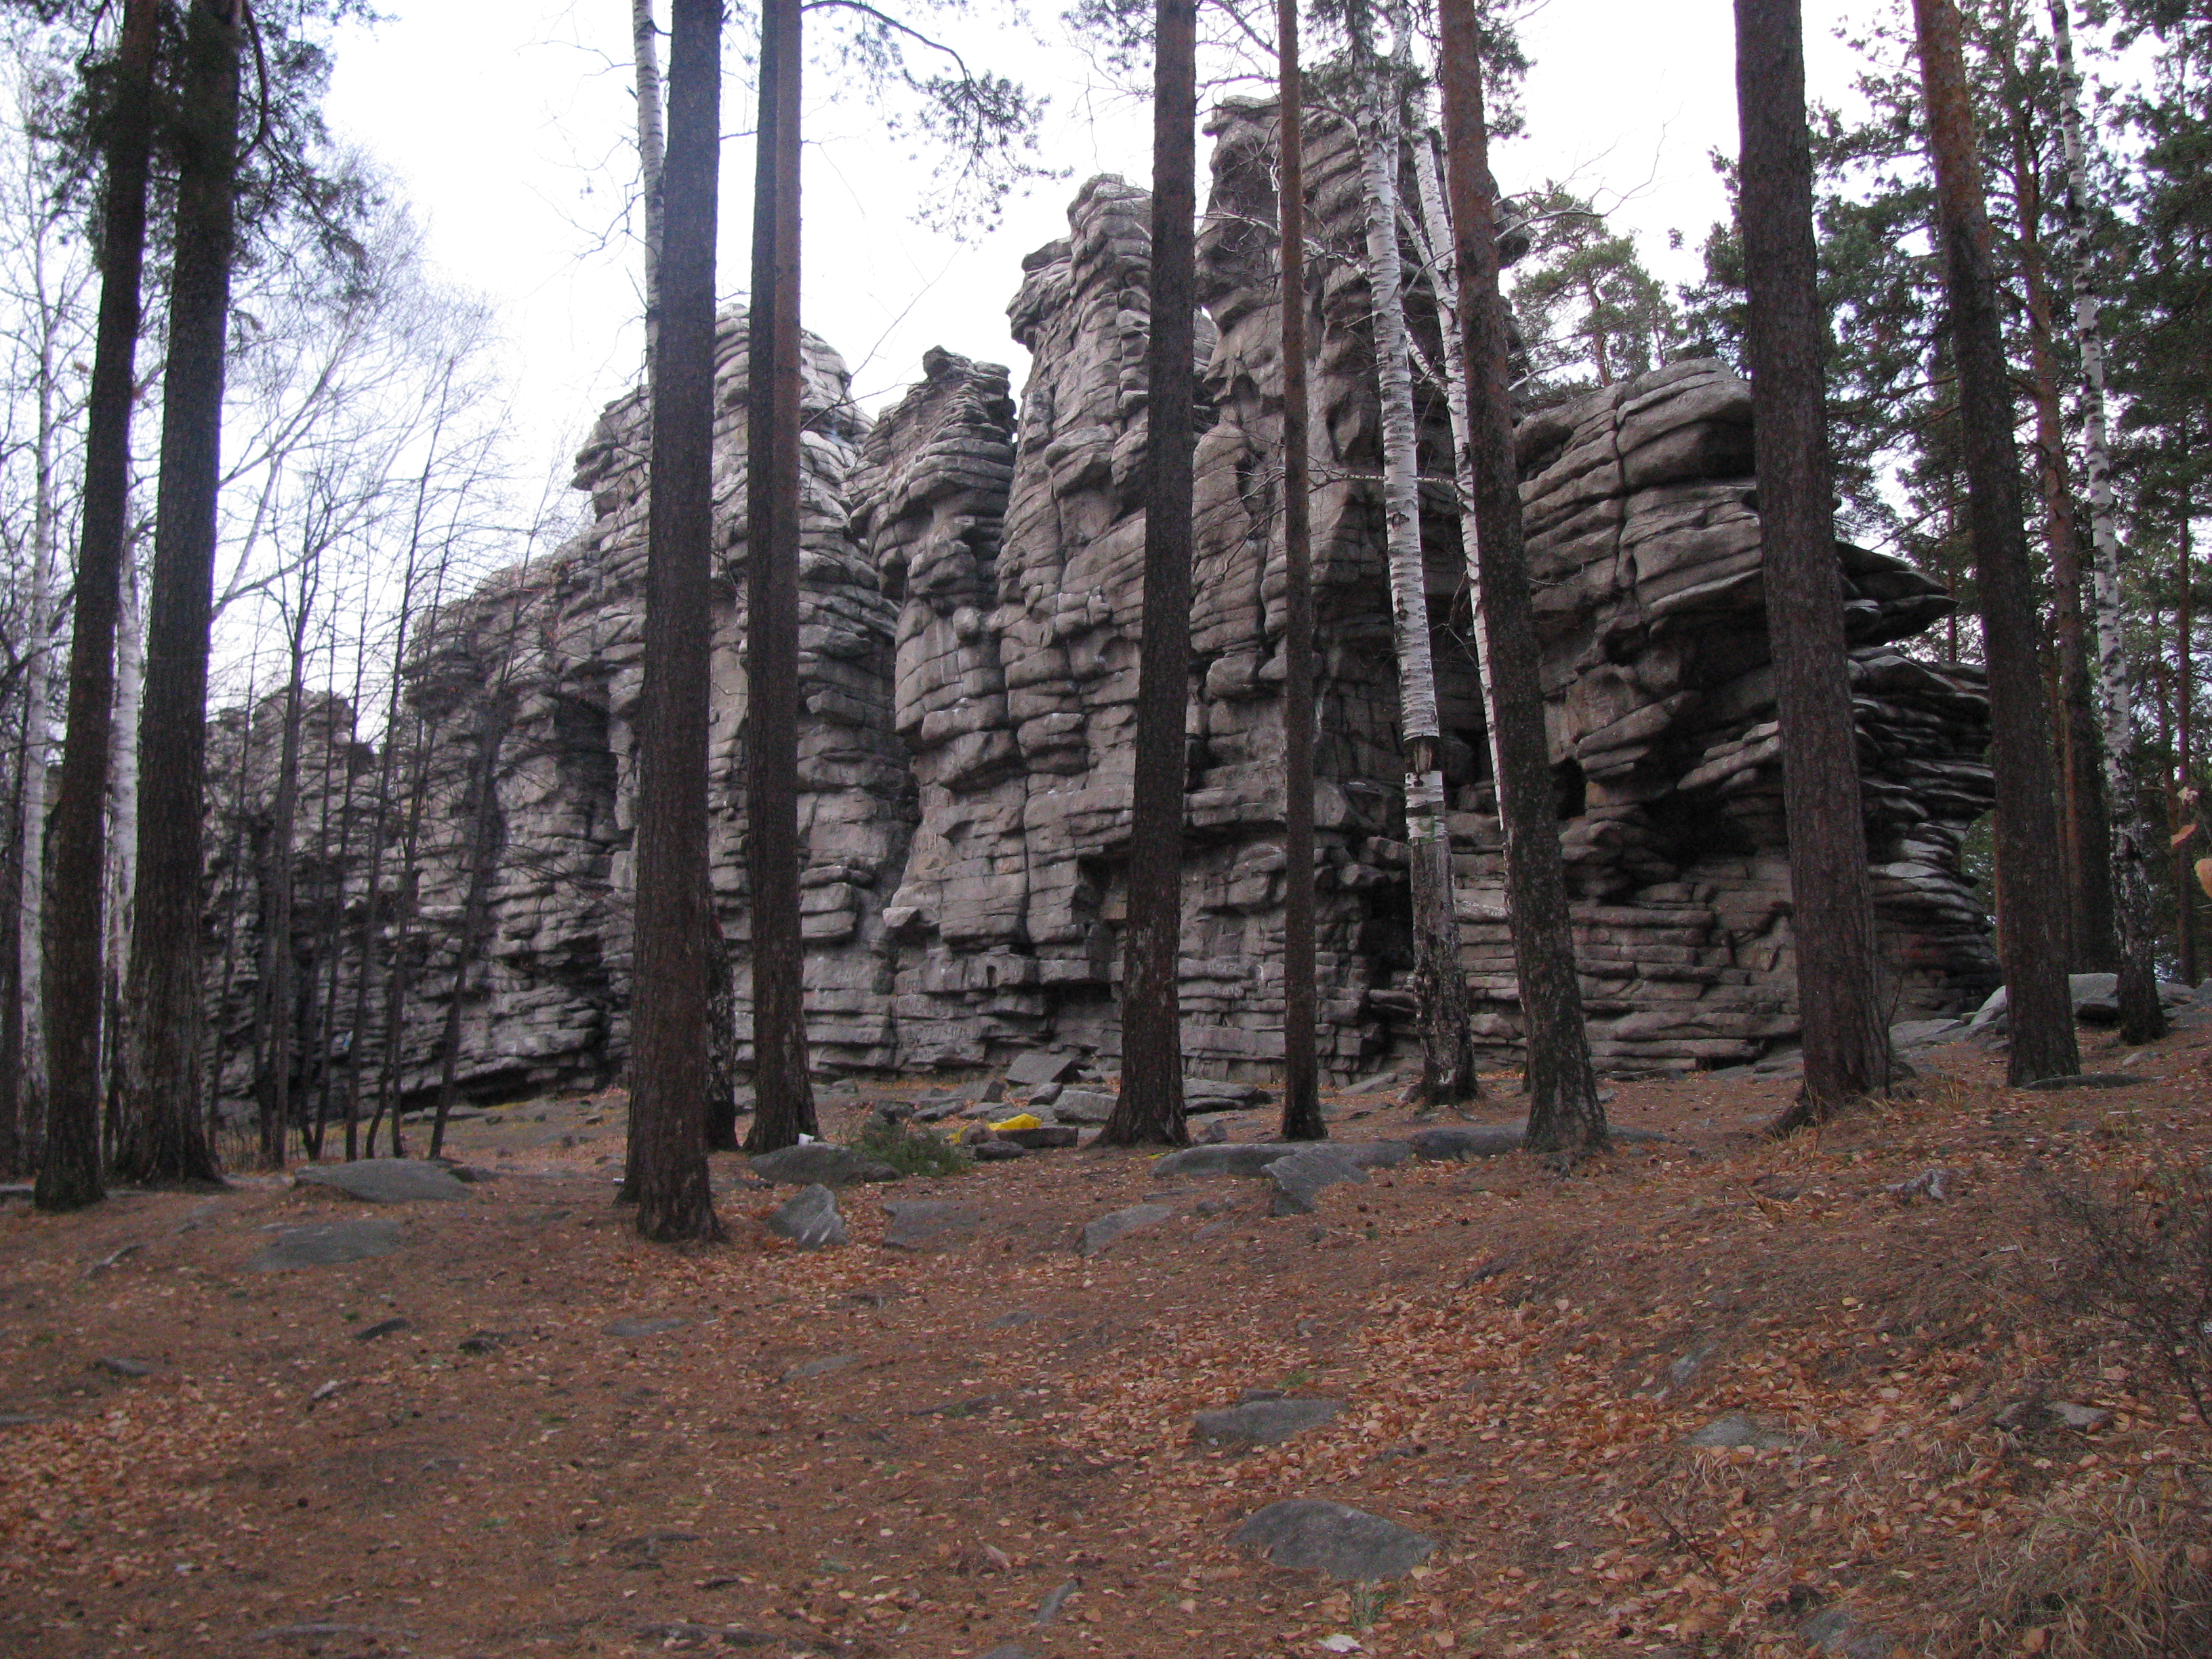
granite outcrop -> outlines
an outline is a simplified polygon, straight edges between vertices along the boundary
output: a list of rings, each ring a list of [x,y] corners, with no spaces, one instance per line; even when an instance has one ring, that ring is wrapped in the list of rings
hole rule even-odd
[[[800,757],[807,1006],[816,1063],[828,1072],[993,1066],[1032,1049],[1115,1059],[1141,592],[1149,198],[1119,179],[1098,178],[1077,193],[1066,235],[1027,258],[1009,317],[1031,364],[1018,399],[1006,368],[933,351],[922,381],[872,420],[854,405],[842,360],[808,337]],[[1796,1036],[1787,853],[1747,386],[1718,362],[1695,359],[1530,415],[1517,431],[1551,744],[1585,994],[1600,1066],[1632,1072],[1755,1062]],[[645,405],[635,393],[608,407],[576,464],[591,516],[574,538],[449,608],[405,667],[426,790],[406,902],[386,899],[387,953],[408,959],[402,1072],[413,1096],[434,1079],[448,1007],[460,1008],[461,1086],[479,1098],[617,1081],[623,1064],[646,510]],[[1200,379],[1182,980],[1185,1054],[1199,1073],[1262,1077],[1280,1054],[1284,626],[1271,111],[1232,102],[1213,117],[1213,179],[1201,236]],[[1344,1079],[1412,1052],[1409,926],[1380,471],[1356,157],[1342,129],[1316,121],[1307,164],[1316,252],[1308,283],[1318,694],[1316,848],[1323,1065]],[[1898,1019],[1974,1006],[1997,980],[1987,919],[1960,865],[1963,838],[1990,802],[1985,698],[1975,670],[1936,660],[1918,638],[1954,603],[1942,585],[1899,559],[1839,544],[1881,945]],[[1488,1054],[1510,1061],[1520,1028],[1442,389],[1424,391],[1423,526],[1465,961]],[[718,337],[713,885],[735,976],[741,1065],[750,1002],[744,854],[744,320],[733,311]],[[1434,319],[1415,293],[1413,325],[1436,361]]]

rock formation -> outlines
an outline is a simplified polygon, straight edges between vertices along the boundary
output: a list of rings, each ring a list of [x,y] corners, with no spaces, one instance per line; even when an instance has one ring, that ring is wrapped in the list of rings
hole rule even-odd
[[[1033,1046],[1115,1054],[1141,566],[1148,198],[1105,177],[1078,193],[1066,237],[1030,255],[1009,315],[1033,363],[1018,408],[1006,368],[933,351],[922,382],[872,423],[852,404],[836,355],[809,339],[801,758],[808,1008],[816,1060],[829,1071],[981,1066]],[[1528,418],[1518,432],[1549,721],[1593,1036],[1601,1066],[1632,1071],[1756,1060],[1795,1036],[1786,854],[1746,387],[1714,361],[1685,362]],[[399,924],[418,963],[404,1035],[409,1087],[428,1084],[475,856],[490,858],[484,947],[462,984],[464,1085],[478,1097],[613,1080],[621,1072],[645,523],[642,402],[635,393],[610,406],[577,463],[593,516],[574,538],[451,608],[407,670],[433,762],[418,907]],[[1201,1073],[1265,1074],[1280,1050],[1282,639],[1270,112],[1232,103],[1217,114],[1213,185],[1200,244],[1202,379],[1182,989],[1187,1056]],[[1407,896],[1380,499],[1379,429],[1362,279],[1356,155],[1344,131],[1317,121],[1307,161],[1316,257],[1309,289],[1319,696],[1317,849],[1323,1065],[1344,1075],[1410,1051]],[[1990,802],[1984,702],[1973,671],[1914,656],[1904,644],[1951,606],[1942,587],[1897,559],[1842,548],[1881,934],[1899,1018],[1967,1006],[1996,981],[1986,921],[1959,867],[1961,837]],[[1466,958],[1492,1058],[1512,1056],[1518,1018],[1440,391],[1428,400],[1424,521]],[[714,879],[746,1024],[743,771],[744,323],[735,313],[719,339]]]

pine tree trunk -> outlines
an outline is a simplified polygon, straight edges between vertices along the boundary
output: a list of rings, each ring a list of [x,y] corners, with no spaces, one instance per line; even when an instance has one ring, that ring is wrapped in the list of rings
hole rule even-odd
[[[674,233],[662,252],[661,316],[653,378],[653,444],[637,828],[636,939],[632,1000],[631,1110],[640,1234],[661,1242],[722,1237],[712,1202],[705,1152],[708,1024],[708,738],[712,613],[714,243],[717,222],[720,55],[720,0],[674,0],[669,88],[671,143],[665,185]],[[763,37],[764,70],[790,46],[771,26]]]
[[[801,9],[798,0],[768,0],[764,16],[749,349],[746,827],[750,907],[756,1110],[744,1149],[756,1153],[773,1151],[819,1133],[812,1095],[805,1010],[805,959],[799,904],[800,852],[797,820],[798,630],[802,413],[799,309]],[[696,908],[705,901],[704,874],[694,880],[685,902]],[[706,939],[702,916],[690,947],[703,953]],[[695,975],[700,997],[706,994],[703,963]],[[702,1133],[695,1123],[686,1143],[696,1148]]]
[[[2001,337],[1981,173],[1954,0],[1913,0],[1944,263],[1990,694],[1996,799],[1994,851],[2005,878],[1999,894],[1999,947],[2009,995],[2009,1079],[2014,1085],[2080,1071],[2064,955],[2064,878],[2055,801],[2055,767],[2038,662],[2039,627],[2026,538],[2008,368]]]
[[[1112,1145],[1187,1143],[1180,1036],[1179,981],[1192,586],[1194,415],[1196,0],[1157,0],[1152,202],[1147,372],[1146,515],[1127,919],[1124,932],[1121,1090],[1103,1136]]]
[[[48,1077],[47,1133],[34,1194],[40,1209],[64,1211],[103,1197],[99,1143],[104,909],[103,823],[114,686],[114,640],[127,537],[131,415],[136,391],[134,361],[138,332],[153,118],[151,81],[162,8],[156,0],[127,0],[114,69],[113,97],[105,136],[100,252],[102,289],[90,386],[62,777],[50,827],[56,849],[44,958]]]
[[[2067,165],[2065,250],[2075,293],[2075,319],[2086,393],[2085,469],[2089,483],[2093,539],[2092,611],[2097,641],[2097,676],[2104,729],[2103,766],[2120,950],[2117,988],[2122,1038],[2129,1043],[2147,1043],[2166,1036],[2168,1028],[2158,993],[2150,861],[2156,838],[2142,811],[2135,782],[2136,750],[2125,642],[2106,408],[2105,362],[2096,273],[2087,248],[2087,181],[2079,106],[2079,86],[2065,0],[2051,0],[2050,11],[2057,45],[2063,91],[2062,128]]]
[[[1430,1105],[1461,1103],[1478,1096],[1470,1014],[1455,903],[1420,519],[1418,440],[1399,239],[1400,128],[1397,93],[1399,64],[1386,64],[1368,44],[1364,3],[1349,14],[1362,80],[1360,132],[1368,280],[1382,416],[1386,539],[1405,765],[1405,800],[1413,907],[1413,988],[1423,1051],[1422,1098]]]
[[[1439,79],[1443,87],[1449,197],[1460,293],[1462,342],[1470,394],[1471,458],[1480,547],[1479,593],[1497,717],[1493,738],[1510,913],[1528,1051],[1528,1149],[1571,1163],[1606,1144],[1607,1125],[1589,1057],[1565,890],[1522,520],[1510,393],[1508,312],[1499,286],[1495,185],[1490,171],[1474,0],[1441,0]]]
[[[2108,818],[2081,604],[2082,580],[2078,522],[2067,459],[2064,416],[2054,360],[2051,299],[2040,233],[2043,206],[2032,112],[2022,106],[2013,119],[2013,166],[2029,356],[2027,384],[2035,415],[2035,443],[2051,582],[2063,820],[2069,903],[2068,959],[2074,971],[2112,971],[2118,963]]]
[[[1279,62],[1279,226],[1285,561],[1284,628],[1280,647],[1285,670],[1284,1099],[1280,1133],[1286,1141],[1327,1138],[1318,1099],[1314,790],[1315,703],[1313,603],[1310,556],[1310,467],[1303,155],[1303,79],[1299,64],[1297,0],[1278,0]]]
[[[1804,1080],[1797,1102],[1775,1124],[1782,1131],[1822,1121],[1855,1101],[1888,1091],[1893,1061],[1878,996],[1874,915],[1844,617],[1842,572],[1836,556],[1825,380],[1829,327],[1819,297],[1799,0],[1735,0],[1743,238],[1764,580],[1783,753]]]
[[[146,697],[140,726],[142,811],[136,908],[125,1001],[131,1017],[125,1119],[118,1167],[143,1182],[213,1178],[217,1173],[199,1110],[201,1008],[202,828],[209,639],[236,178],[240,0],[193,0],[187,24],[181,148],[152,590],[148,627]]]

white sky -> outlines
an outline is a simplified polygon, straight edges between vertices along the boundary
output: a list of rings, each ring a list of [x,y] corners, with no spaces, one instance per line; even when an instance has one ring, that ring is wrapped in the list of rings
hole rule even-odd
[[[428,222],[433,259],[452,281],[489,295],[503,319],[516,394],[518,459],[532,471],[575,446],[601,404],[632,383],[641,349],[635,243],[601,238],[635,173],[628,6],[623,0],[384,0],[387,21],[340,40],[330,108],[337,131],[377,155]],[[1011,205],[1002,228],[969,246],[921,229],[909,215],[928,174],[880,136],[873,112],[817,81],[807,95],[804,321],[846,355],[863,402],[878,407],[918,376],[921,356],[932,345],[1013,365],[1018,388],[1027,362],[1007,334],[1004,307],[1018,283],[1021,255],[1066,231],[1065,206],[1083,178],[1103,170],[1148,180],[1149,111],[1091,89],[1088,63],[1059,40],[1055,0],[1039,0],[1035,41],[973,32],[954,37],[978,65],[1000,68],[1052,96],[1048,159],[1071,172]],[[1567,174],[1605,206],[1625,196],[1613,222],[1636,234],[1653,269],[1674,280],[1695,275],[1694,249],[1723,206],[1708,153],[1735,149],[1731,5],[1725,0],[1551,0],[1522,26],[1534,67],[1526,88],[1528,136],[1498,148],[1493,163],[1506,190]],[[734,136],[724,144],[720,288],[740,293],[747,275],[752,144]],[[1805,0],[1811,88],[1816,100],[1844,97],[1851,63],[1830,36],[1840,18],[1873,9],[1867,1]],[[725,84],[725,133],[750,129],[750,88],[734,76]],[[1668,228],[1685,233],[1685,251],[1667,252]]]

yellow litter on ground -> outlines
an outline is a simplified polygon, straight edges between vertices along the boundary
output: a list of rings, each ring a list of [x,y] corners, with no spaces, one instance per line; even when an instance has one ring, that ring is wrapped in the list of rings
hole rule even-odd
[[[1009,1119],[992,1123],[988,1126],[993,1132],[1019,1131],[1044,1127],[1042,1120],[1030,1113],[1024,1112]]]

